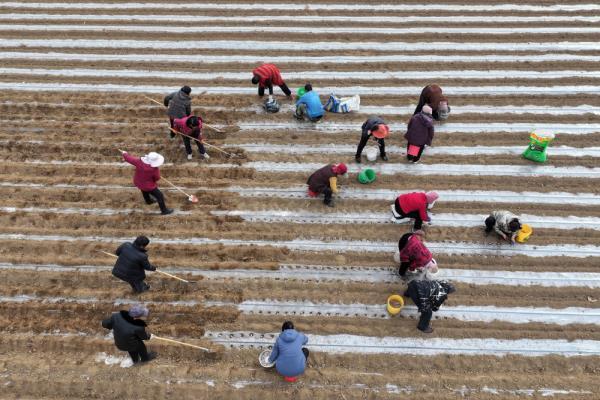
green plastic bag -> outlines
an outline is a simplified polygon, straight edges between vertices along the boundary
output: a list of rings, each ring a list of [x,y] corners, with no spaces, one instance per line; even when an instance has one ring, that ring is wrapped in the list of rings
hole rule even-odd
[[[532,161],[540,163],[543,163],[547,161],[547,156],[546,152],[547,148],[550,143],[554,138],[554,134],[550,133],[532,132],[529,138],[529,144],[526,150],[522,154],[523,157]]]

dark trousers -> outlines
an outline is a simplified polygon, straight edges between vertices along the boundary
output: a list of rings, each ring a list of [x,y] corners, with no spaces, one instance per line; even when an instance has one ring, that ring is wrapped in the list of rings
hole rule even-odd
[[[199,140],[200,136],[200,132],[198,131],[193,132],[190,136],[184,135],[182,136],[185,148],[187,154],[192,154],[191,137]],[[200,142],[199,141],[195,141],[196,145],[197,143],[198,150],[200,154],[205,154],[206,152],[204,145]]]
[[[286,96],[291,96],[291,91],[285,83],[283,83],[283,84],[279,86]],[[260,97],[264,96],[265,92],[265,87],[258,86],[258,94]],[[269,94],[272,95],[273,93],[273,88],[272,84],[270,84],[266,86],[269,90]]]
[[[174,124],[174,118],[170,117],[169,116],[170,128],[175,129]],[[170,137],[173,138],[174,138],[176,134],[171,130],[169,130]]]
[[[424,150],[425,146],[419,146],[420,148],[418,153],[416,156],[410,155],[408,153],[408,149],[411,145],[409,142],[407,145],[407,157],[408,161],[410,161],[415,162],[419,160]]]
[[[414,230],[418,230],[422,228],[423,221],[418,211],[412,211],[408,213],[404,213],[401,208],[400,203],[398,197],[395,202],[395,209],[398,214],[400,214],[401,218],[410,218],[415,220],[414,225]]]
[[[134,363],[141,361],[143,362],[148,361],[148,354],[147,349],[145,345],[141,340],[136,351],[128,351],[128,352]]]
[[[364,148],[366,145],[369,139],[372,135],[367,132],[362,134],[361,137],[360,141],[358,145],[356,153],[356,157],[360,157]],[[376,138],[377,144],[378,142],[381,157],[385,156],[386,155],[385,150],[385,143],[384,139],[380,139]]]
[[[311,118],[308,113],[307,106],[305,103],[298,105],[296,108],[295,114],[294,115],[296,119],[301,119],[299,120],[307,119],[312,122],[316,122],[322,119],[322,116],[314,117],[316,118]]]
[[[429,326],[432,316],[433,312],[430,307],[427,311],[421,312],[419,322],[417,328],[422,331],[426,330]],[[415,304],[420,304],[421,300],[417,291],[413,286],[409,285],[409,286],[404,295],[411,298]]]
[[[166,212],[167,208],[165,204],[164,197],[161,191],[157,188],[154,189],[150,191],[141,191],[144,199],[147,204],[151,204],[154,202],[151,197],[151,196],[158,202],[161,212]]]
[[[330,187],[328,187],[322,192],[324,195],[324,203],[327,204],[331,204],[333,192]]]
[[[309,351],[308,349],[303,347],[302,350],[303,354],[304,354],[306,359],[308,359],[309,355]]]
[[[146,284],[143,280],[137,281],[128,281],[130,280],[126,281],[129,283],[135,293],[141,293],[146,291],[149,290],[150,286]]]

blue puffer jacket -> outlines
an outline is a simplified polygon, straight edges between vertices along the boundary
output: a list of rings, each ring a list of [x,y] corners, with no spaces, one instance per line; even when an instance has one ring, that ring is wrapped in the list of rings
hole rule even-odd
[[[307,108],[308,116],[311,118],[315,118],[320,117],[324,115],[324,109],[318,94],[312,90],[307,92],[297,100],[296,105],[297,106],[301,104],[306,104]]]
[[[308,342],[307,336],[298,332],[294,329],[287,329],[280,334],[275,343],[270,357],[269,362],[276,362],[276,369],[282,376],[293,377],[300,375],[305,371],[306,359],[302,350],[302,346]]]

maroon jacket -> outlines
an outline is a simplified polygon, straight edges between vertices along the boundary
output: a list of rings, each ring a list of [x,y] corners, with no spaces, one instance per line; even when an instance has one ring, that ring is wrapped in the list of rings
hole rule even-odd
[[[400,252],[400,259],[402,264],[406,262],[410,263],[409,267],[409,271],[414,271],[423,267],[432,260],[432,254],[417,236],[413,234],[408,240],[407,244],[404,247]]]
[[[157,187],[157,183],[160,179],[160,173],[158,167],[153,167],[149,165],[144,163],[140,158],[134,157],[127,153],[123,153],[123,157],[125,161],[135,166],[136,169],[133,180],[135,186],[143,191],[149,191],[153,190]]]
[[[307,183],[311,191],[318,193],[322,193],[325,189],[330,187],[329,179],[337,175],[333,170],[333,164],[329,164],[321,168],[313,173],[308,179]]]
[[[190,128],[187,125],[187,120],[192,116],[188,116],[181,118],[173,120],[174,129],[183,134],[189,136],[197,137],[197,136],[201,135],[203,122],[201,117],[198,116],[199,125],[198,127]]]
[[[259,83],[259,87],[267,87],[271,85],[275,85],[280,86],[284,84],[284,81],[280,73],[280,70],[273,64],[264,64],[259,67],[255,68],[252,73],[260,78]]]
[[[406,214],[414,211],[418,211],[420,216],[423,221],[430,221],[427,212],[427,200],[425,192],[412,192],[410,193],[406,193],[399,196],[398,199],[402,211]]]
[[[412,116],[408,125],[407,131],[404,136],[407,139],[408,143],[416,146],[431,145],[434,135],[434,130],[433,119],[423,112],[421,112]]]

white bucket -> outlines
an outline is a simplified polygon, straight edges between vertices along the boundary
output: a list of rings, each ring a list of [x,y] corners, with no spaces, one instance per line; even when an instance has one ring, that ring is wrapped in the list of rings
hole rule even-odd
[[[268,360],[271,354],[272,350],[268,349],[266,349],[261,352],[259,356],[259,362],[262,367],[267,368],[271,368],[276,365],[275,364],[274,362],[269,364]]]
[[[378,148],[372,146],[370,147],[366,149],[366,154],[367,160],[372,162],[377,160]]]
[[[398,249],[394,254],[393,258],[395,263],[399,264],[401,263],[400,258],[400,252]]]

